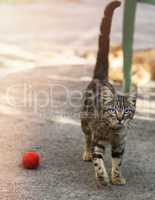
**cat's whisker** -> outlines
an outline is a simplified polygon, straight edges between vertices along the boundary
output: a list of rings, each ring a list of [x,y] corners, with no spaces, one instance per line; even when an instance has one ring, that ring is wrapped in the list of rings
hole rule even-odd
[[[129,125],[131,128],[137,128],[137,124],[135,122],[131,121],[130,120]]]

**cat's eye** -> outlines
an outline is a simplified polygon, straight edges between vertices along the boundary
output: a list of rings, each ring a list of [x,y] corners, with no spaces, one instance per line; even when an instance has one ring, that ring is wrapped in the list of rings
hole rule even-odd
[[[116,110],[113,106],[113,108],[111,108],[110,107],[109,112],[114,113],[116,112]]]
[[[124,113],[127,114],[131,112],[131,109],[129,108],[125,108]]]

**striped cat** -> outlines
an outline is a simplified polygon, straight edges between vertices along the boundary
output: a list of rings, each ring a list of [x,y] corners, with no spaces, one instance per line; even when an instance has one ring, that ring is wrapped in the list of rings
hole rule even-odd
[[[116,93],[114,86],[109,83],[108,78],[108,65],[109,43],[109,38],[113,13],[116,8],[120,6],[120,1],[112,1],[106,8],[104,13],[104,17],[101,23],[99,41],[99,48],[97,56],[97,60],[92,81],[89,84],[85,92],[84,92],[82,108],[81,117],[81,123],[82,129],[85,135],[85,141],[86,139],[83,155],[83,160],[88,161],[92,160],[94,166],[96,179],[98,185],[108,185],[110,181],[105,165],[104,161],[105,157],[105,152],[106,144],[110,142],[111,146],[112,161],[111,180],[112,184],[124,185],[127,181],[122,177],[121,172],[122,159],[125,149],[125,142],[126,136],[125,127],[128,125],[129,121],[133,119],[135,111],[136,101],[136,94],[124,95],[120,95]]]

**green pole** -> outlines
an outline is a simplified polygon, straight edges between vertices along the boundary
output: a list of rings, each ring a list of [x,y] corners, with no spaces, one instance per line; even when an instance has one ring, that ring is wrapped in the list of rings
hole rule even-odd
[[[124,7],[124,12],[123,29],[123,60],[124,58],[123,65],[123,75],[124,73],[123,89],[124,93],[129,93],[131,84],[131,77],[132,63],[133,49],[133,45],[134,27],[135,19],[136,7],[137,1],[135,0],[125,0]]]
[[[151,4],[155,4],[155,0],[138,0],[139,2],[144,3]]]

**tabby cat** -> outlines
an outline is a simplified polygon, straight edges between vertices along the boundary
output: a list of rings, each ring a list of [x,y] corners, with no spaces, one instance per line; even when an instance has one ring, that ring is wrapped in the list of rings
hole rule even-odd
[[[108,66],[109,44],[109,38],[113,13],[114,10],[121,5],[120,1],[113,1],[105,8],[104,16],[101,23],[99,41],[99,47],[97,56],[97,60],[92,81],[89,84],[83,96],[82,110],[81,115],[81,123],[82,129],[85,134],[85,138],[86,140],[83,155],[83,161],[92,161],[94,166],[96,179],[99,186],[104,185],[108,185],[110,181],[104,162],[105,158],[105,151],[107,143],[111,144],[112,163],[111,178],[111,183],[114,184],[124,185],[127,181],[122,177],[121,172],[122,158],[125,150],[125,146],[126,134],[125,128],[128,124],[130,120],[132,120],[135,112],[136,100],[136,93],[132,94],[124,95],[116,93],[114,86],[108,81]]]

